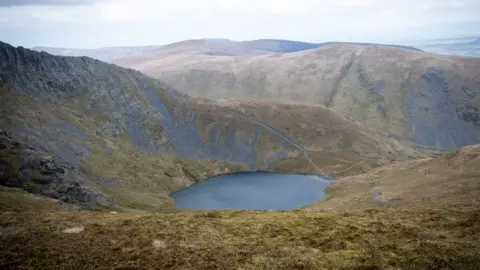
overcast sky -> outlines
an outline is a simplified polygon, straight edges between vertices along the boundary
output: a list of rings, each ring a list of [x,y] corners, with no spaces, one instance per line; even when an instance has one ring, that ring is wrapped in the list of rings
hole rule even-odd
[[[318,42],[333,41],[385,42],[408,39],[472,36],[480,36],[480,0],[303,0],[144,0],[0,0],[0,40],[18,46],[43,46],[89,48],[112,46],[165,44],[186,39],[203,38],[227,38],[235,40],[249,40],[263,38],[276,38]]]

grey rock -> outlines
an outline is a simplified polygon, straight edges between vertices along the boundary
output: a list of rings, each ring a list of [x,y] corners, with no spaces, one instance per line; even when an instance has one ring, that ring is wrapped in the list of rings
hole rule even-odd
[[[76,170],[75,166],[64,161],[58,161],[53,157],[42,151],[31,146],[27,147],[17,141],[6,133],[1,133],[0,140],[5,147],[9,154],[0,156],[0,175],[7,175],[4,177],[0,177],[0,184],[9,187],[21,188],[29,192],[46,196],[68,203],[91,204],[99,204],[107,206],[111,204],[106,198],[102,198],[98,193],[86,187],[77,180],[78,173],[72,173],[72,170]],[[7,163],[11,162],[17,156],[21,159],[21,163],[19,167],[10,172],[7,171]],[[12,163],[11,167],[16,165]]]
[[[480,136],[478,120],[479,115],[475,108],[466,111],[455,103],[452,97],[452,93],[442,71],[438,70],[431,70],[423,75],[418,88],[411,91],[408,97],[406,130],[417,144],[423,145],[428,149],[444,151],[449,151],[453,148],[476,143],[480,141]]]

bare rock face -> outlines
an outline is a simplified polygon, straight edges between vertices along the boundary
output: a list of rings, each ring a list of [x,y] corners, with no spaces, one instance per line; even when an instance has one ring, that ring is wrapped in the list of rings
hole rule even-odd
[[[68,203],[93,204],[98,204],[107,206],[111,203],[100,196],[94,191],[84,186],[78,181],[76,173],[77,168],[66,162],[57,160],[46,153],[32,147],[28,147],[19,143],[6,132],[0,132],[0,143],[2,147],[0,154],[1,173],[0,176],[0,184],[4,186],[11,187],[21,188],[29,192],[46,196]]]

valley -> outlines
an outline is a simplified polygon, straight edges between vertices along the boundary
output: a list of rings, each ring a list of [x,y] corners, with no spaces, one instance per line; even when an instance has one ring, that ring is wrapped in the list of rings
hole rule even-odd
[[[365,126],[351,122],[328,108],[317,106],[241,102],[233,103],[193,98],[174,91],[164,84],[137,72],[87,58],[70,58],[53,56],[2,44],[1,61],[6,68],[0,73],[3,89],[1,94],[3,116],[1,126],[5,133],[2,137],[7,147],[2,158],[11,169],[3,181],[14,187],[25,187],[33,184],[39,193],[67,200],[78,200],[85,204],[111,197],[115,198],[108,206],[128,207],[137,203],[149,209],[153,207],[162,208],[162,202],[171,202],[167,194],[207,177],[220,173],[244,170],[271,170],[295,173],[340,174],[360,172],[401,159],[419,158],[425,155]],[[45,180],[46,184],[40,185],[31,182],[30,176],[40,170],[40,178],[49,178],[42,175],[41,167],[27,165],[41,161],[45,163],[52,162],[68,170],[68,174],[61,174],[54,180]],[[351,164],[364,160],[361,165],[343,173]],[[69,193],[65,185],[86,191]],[[342,161],[324,162],[329,159]]]
[[[235,55],[209,55],[211,44],[185,43],[108,63],[87,57],[56,56],[0,42],[0,266],[5,268],[40,269],[56,268],[121,269],[154,268],[169,269],[389,269],[474,269],[478,267],[480,171],[479,81],[477,76],[480,65],[476,59],[435,55],[411,49],[363,44],[333,44],[292,52],[288,45],[273,50],[272,44],[264,41],[254,46],[212,41],[216,50]],[[231,203],[237,195],[236,203],[263,201],[269,206],[214,211],[212,205],[183,208],[180,199],[176,205],[174,192],[193,200],[193,195],[185,192],[231,174],[235,175],[278,174],[278,179],[294,174],[328,180],[295,186],[291,179],[272,188],[272,182],[250,178],[234,186],[224,179],[224,187],[205,188],[204,193]],[[303,203],[293,211],[290,207],[275,208],[269,198],[276,198],[276,205],[283,205],[290,200]],[[273,51],[258,53],[262,44]],[[150,57],[151,52],[161,58]]]

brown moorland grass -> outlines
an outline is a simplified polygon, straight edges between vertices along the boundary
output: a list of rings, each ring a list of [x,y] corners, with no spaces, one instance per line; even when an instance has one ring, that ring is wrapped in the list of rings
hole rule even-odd
[[[306,208],[310,210],[348,210],[363,209],[377,206],[379,200],[388,203],[388,201],[397,201],[399,205],[418,204],[424,205],[455,204],[462,204],[466,203],[475,205],[480,208],[480,145],[471,145],[446,154],[439,154],[432,158],[400,162],[376,168],[365,173],[337,179],[327,187],[325,199]],[[375,196],[380,191],[381,195],[376,201]]]
[[[384,166],[365,174],[338,179],[327,191],[327,199],[305,209],[293,211],[196,211],[166,210],[160,213],[148,213],[75,211],[54,200],[30,194],[17,189],[4,188],[0,189],[0,268],[15,269],[280,269],[480,269],[480,208],[477,203],[479,158],[478,146],[469,146],[454,152],[427,159]],[[386,197],[400,197],[400,204],[379,205],[373,199],[373,188],[380,188]],[[333,209],[337,212],[325,212],[320,209]]]
[[[477,146],[469,146],[458,151],[438,156],[434,158],[395,164],[378,168],[364,174],[337,179],[326,191],[326,200],[300,210],[290,211],[200,211],[165,210],[160,213],[130,213],[74,211],[50,199],[32,195],[17,189],[1,188],[0,197],[0,268],[27,269],[279,269],[480,269],[480,208],[478,204],[478,173],[480,157]],[[373,199],[376,188],[383,191],[382,198],[400,198],[397,204],[380,204]],[[321,209],[335,209],[335,212],[327,212]]]
[[[198,211],[170,213],[145,213],[141,214],[74,211],[14,210],[2,211],[0,222],[0,264],[1,268],[27,269],[258,269],[478,269],[480,265],[480,209],[467,205],[452,205],[439,208],[403,209],[372,209],[357,213],[340,212],[336,213],[295,211],[275,212],[231,211]],[[78,233],[63,233],[68,228],[80,228]]]

